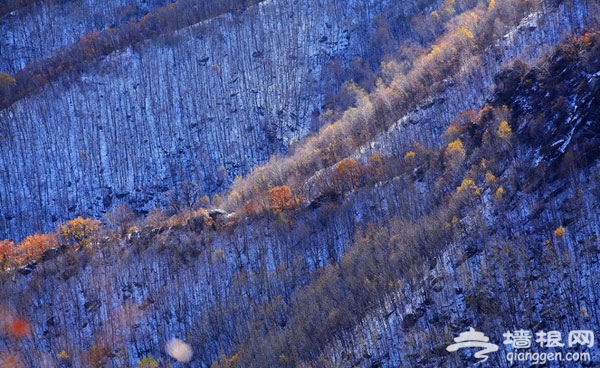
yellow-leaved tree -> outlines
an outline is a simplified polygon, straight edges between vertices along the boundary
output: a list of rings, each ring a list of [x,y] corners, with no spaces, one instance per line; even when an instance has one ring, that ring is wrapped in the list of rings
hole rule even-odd
[[[78,217],[60,225],[57,232],[66,243],[80,247],[87,247],[92,245],[97,241],[99,230],[103,227],[100,221],[88,218]]]
[[[512,130],[511,130],[510,126],[506,120],[503,120],[499,125],[497,131],[498,138],[499,137],[505,139],[510,138],[512,134]]]

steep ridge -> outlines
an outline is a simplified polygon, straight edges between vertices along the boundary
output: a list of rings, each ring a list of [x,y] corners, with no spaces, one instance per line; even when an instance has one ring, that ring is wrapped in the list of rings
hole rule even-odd
[[[385,1],[362,4],[331,2],[326,5],[308,0],[301,2],[271,1],[238,14],[229,14],[133,47],[102,60],[78,80],[66,77],[0,112],[0,132],[2,139],[0,188],[1,237],[20,238],[33,232],[50,230],[59,222],[78,215],[100,217],[121,201],[144,213],[156,206],[166,205],[165,191],[179,189],[185,182],[194,183],[197,194],[211,194],[228,186],[236,176],[242,175],[314,128],[313,115],[321,110],[327,91],[338,89],[325,67],[334,59],[345,65],[364,55],[369,44],[370,21],[385,9],[390,17],[405,17],[417,11],[417,3],[398,10]]]
[[[459,332],[475,325],[494,332],[497,343],[503,341],[501,328],[518,328],[509,317],[517,315],[522,328],[534,328],[532,320],[539,321],[539,316],[532,317],[521,304],[517,308],[503,302],[516,299],[507,285],[519,284],[519,291],[534,287],[526,281],[541,278],[535,286],[544,290],[544,295],[522,296],[524,305],[532,297],[538,312],[550,320],[553,308],[561,310],[561,318],[568,318],[567,326],[586,325],[593,329],[598,323],[588,315],[589,305],[595,305],[594,257],[589,255],[596,248],[597,216],[589,209],[597,206],[594,185],[597,165],[581,170],[595,160],[597,109],[593,102],[597,97],[597,65],[592,54],[582,61],[567,61],[565,49],[580,50],[576,42],[563,44],[557,52],[547,48],[564,37],[555,27],[561,23],[547,23],[546,19],[569,19],[573,22],[564,26],[575,32],[596,22],[587,16],[589,4],[582,2],[573,7],[545,8],[543,13],[529,17],[498,45],[510,55],[521,55],[520,60],[535,60],[541,53],[530,50],[545,50],[554,54],[551,65],[545,60],[522,72],[517,80],[509,76],[519,69],[519,63],[505,65],[499,74],[486,78],[487,69],[477,78],[460,79],[432,105],[427,104],[404,118],[389,132],[352,156],[363,163],[374,152],[384,152],[400,159],[408,149],[414,149],[414,141],[436,146],[450,142],[448,130],[441,134],[461,109],[476,107],[463,101],[487,101],[500,108],[505,103],[517,112],[510,118],[519,121],[520,143],[511,147],[514,166],[501,164],[502,178],[518,178],[517,193],[503,206],[495,205],[506,188],[484,186],[481,201],[469,202],[471,209],[462,213],[457,228],[447,241],[441,240],[449,249],[440,256],[435,256],[434,269],[419,281],[388,295],[377,312],[356,324],[354,332],[337,334],[332,348],[319,358],[319,366],[432,366],[462,366],[464,356],[448,361],[445,348]],[[552,276],[560,272],[573,275],[564,282],[580,285],[586,308],[546,293],[556,281]],[[427,187],[429,172],[418,165],[413,173],[415,183],[405,184],[412,190],[438,192],[440,187]],[[551,248],[560,242],[561,249],[543,259],[538,258],[541,245]],[[477,96],[479,83],[494,85],[488,96]],[[560,270],[561,265],[548,261],[550,256],[568,260],[568,271]],[[506,258],[513,251],[524,257],[528,253],[531,267],[523,265],[518,257]],[[511,366],[504,357],[497,357],[489,366]],[[504,271],[497,284],[492,270],[508,270],[511,266],[518,272]],[[550,87],[558,82],[538,71],[543,70],[564,83],[557,88]],[[384,237],[376,245],[386,248],[394,238]],[[437,135],[430,130],[418,130],[423,121],[438,131]],[[415,200],[409,208],[429,207],[423,201]],[[564,237],[560,226],[570,224],[568,237]],[[533,81],[550,86],[537,89],[529,84]],[[475,166],[479,159],[467,156],[467,163]],[[495,148],[500,158],[506,147],[499,146]],[[418,197],[412,191],[401,196],[407,198]],[[537,133],[524,133],[535,124]],[[460,193],[466,185],[464,181],[455,191]],[[556,328],[558,322],[554,319],[546,322]],[[381,205],[387,208],[389,197],[384,198]],[[566,87],[579,85],[578,93]],[[540,157],[540,140],[546,145]],[[581,215],[574,215],[575,208],[581,208]],[[546,114],[542,124],[537,114]],[[405,165],[415,160],[407,155]],[[570,101],[566,106],[560,94]],[[408,138],[403,133],[407,130],[412,133]],[[587,275],[584,282],[579,275]],[[497,299],[499,307],[492,306]],[[506,327],[497,327],[501,321]]]
[[[485,60],[507,60],[506,64],[499,63],[497,70],[479,69],[476,77],[457,81],[436,102],[405,117],[392,129],[353,157],[364,160],[375,151],[399,156],[417,141],[433,146],[447,144],[448,138],[441,134],[458,112],[488,103],[498,107],[505,105],[515,112],[510,119],[518,120],[519,143],[510,147],[513,164],[502,165],[502,179],[510,178],[518,183],[516,192],[500,206],[493,186],[485,186],[480,199],[468,204],[472,207],[463,214],[445,247],[417,282],[411,282],[386,296],[375,310],[357,323],[352,330],[337,336],[317,361],[337,367],[395,367],[399,366],[454,367],[479,363],[470,350],[461,354],[449,354],[446,349],[460,333],[474,327],[486,333],[502,349],[503,334],[508,330],[527,329],[531,331],[558,330],[565,334],[579,326],[597,330],[597,281],[598,217],[596,211],[599,201],[595,183],[598,167],[596,156],[598,113],[598,64],[574,57],[580,46],[574,41],[565,41],[564,34],[557,27],[563,19],[570,19],[563,26],[575,35],[596,22],[589,14],[589,3],[565,4],[528,17],[492,49]],[[514,363],[508,360],[506,349],[481,366],[500,367],[527,366],[532,360]],[[554,362],[547,366],[568,367],[593,366],[590,362]],[[420,134],[419,122],[429,121],[438,134]],[[547,48],[562,40],[558,51]],[[424,187],[416,174],[414,185]],[[500,156],[508,148],[496,147]],[[591,350],[592,363],[599,358]],[[477,91],[487,90],[489,94],[477,95]],[[543,347],[533,351],[548,354]],[[546,52],[552,56],[538,59]],[[484,63],[493,69],[493,63]],[[473,163],[478,159],[466,158]]]
[[[445,348],[457,334],[474,325],[498,342],[504,329],[537,328],[548,322],[550,328],[598,327],[595,284],[598,226],[595,178],[599,172],[593,158],[571,167],[561,156],[544,155],[548,171],[536,165],[536,146],[527,136],[535,119],[524,110],[548,91],[531,87],[526,68],[511,79],[517,64],[485,66],[500,73],[482,73],[481,88],[469,89],[470,79],[456,81],[443,99],[434,98],[353,156],[364,162],[381,148],[392,176],[289,213],[272,213],[257,217],[204,217],[172,227],[147,227],[131,234],[128,241],[105,239],[99,252],[71,251],[41,265],[27,276],[17,274],[2,287],[7,315],[20,315],[29,320],[34,331],[26,339],[2,339],[3,351],[13,352],[30,365],[40,366],[47,361],[84,366],[92,361],[104,366],[135,365],[149,355],[164,363],[170,362],[162,346],[172,336],[184,337],[193,345],[195,366],[295,366],[299,362],[326,367],[462,366],[473,357],[447,354]],[[525,60],[536,60],[540,50],[550,50],[561,39],[559,29],[577,33],[590,21],[589,2],[577,1],[541,11],[537,28],[523,21],[520,33],[513,33],[498,45],[505,56],[522,54]],[[593,142],[596,111],[593,71],[577,64],[577,58],[564,64],[576,71],[574,76],[561,72],[554,76],[573,86],[588,81],[565,107],[586,121],[571,133],[570,146]],[[553,132],[551,144],[570,135],[560,114],[542,124]],[[479,110],[469,121],[443,133],[463,106]],[[451,162],[451,149],[443,146],[457,138],[464,142],[464,164]],[[499,136],[500,119],[509,119],[513,134],[509,144]],[[456,105],[453,91],[474,104]],[[509,367],[508,362],[496,356],[490,366]],[[411,141],[398,133],[411,126]],[[411,147],[414,141],[425,142],[430,148]],[[66,326],[79,326],[76,332],[66,333]],[[61,350],[69,351],[66,358],[55,358]],[[502,64],[511,58],[487,58]],[[554,65],[560,65],[561,54],[557,52]],[[549,79],[539,72],[540,84]],[[503,113],[505,103],[514,113]],[[451,196],[451,207],[441,200]],[[487,99],[492,111],[482,106]],[[553,306],[563,311],[556,317]],[[558,281],[558,274],[570,275]],[[412,148],[414,157],[405,153]]]

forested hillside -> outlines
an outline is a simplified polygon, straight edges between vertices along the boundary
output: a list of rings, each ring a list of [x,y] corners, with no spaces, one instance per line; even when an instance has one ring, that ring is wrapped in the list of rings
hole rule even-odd
[[[412,3],[402,10],[387,1],[357,2],[271,0],[246,5],[193,25],[155,35],[95,56],[76,70],[59,74],[0,110],[3,236],[15,238],[0,242],[2,261],[0,365],[54,367],[462,367],[480,362],[472,349],[453,354],[446,350],[456,336],[474,326],[501,347],[478,367],[529,367],[530,362],[509,363],[503,334],[508,330],[598,331],[599,178],[600,6],[596,1],[492,1],[448,0],[435,4]],[[589,362],[548,362],[548,367],[594,366],[600,358],[595,349],[576,350],[591,353]],[[26,12],[17,0],[11,11]]]
[[[68,45],[46,58],[40,50],[41,59],[19,72],[0,74],[0,93],[4,92],[5,108],[0,111],[1,165],[7,169],[0,174],[1,236],[20,239],[31,232],[52,230],[61,222],[79,215],[99,218],[122,202],[139,212],[147,212],[154,207],[164,207],[182,195],[180,188],[187,185],[196,197],[210,196],[230,185],[234,178],[265,162],[276,152],[285,152],[290,143],[320,126],[316,118],[324,109],[325,101],[344,81],[367,74],[367,54],[382,52],[376,32],[382,32],[388,48],[398,45],[405,36],[401,19],[406,19],[424,5],[414,4],[398,9],[385,0],[370,4],[341,2],[271,2],[246,8],[244,2],[220,7],[236,9],[217,16],[205,2],[187,1],[163,7],[128,22],[84,34],[78,42]],[[64,9],[66,4],[40,2],[41,7],[25,7],[2,19],[8,32],[29,34],[38,23],[26,21],[28,16]],[[52,39],[66,39],[56,43],[67,44],[74,35],[64,27],[48,27],[35,44],[53,44]],[[13,47],[28,53],[30,38],[14,37]],[[397,21],[397,26],[389,27],[385,21],[374,21],[377,16]],[[212,14],[212,18],[187,26],[192,21]],[[197,7],[199,15],[190,19],[186,16]],[[31,50],[32,57],[37,57],[39,52]]]

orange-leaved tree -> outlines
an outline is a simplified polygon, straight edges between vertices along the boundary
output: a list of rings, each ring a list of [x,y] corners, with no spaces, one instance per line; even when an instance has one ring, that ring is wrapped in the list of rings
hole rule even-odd
[[[56,248],[58,244],[57,238],[55,234],[52,233],[48,234],[36,234],[28,236],[19,244],[16,254],[18,264],[19,263],[25,263],[30,261],[39,259],[43,253],[52,248]]]
[[[0,269],[4,269],[10,265],[14,260],[16,252],[16,248],[14,242],[8,239],[3,239],[5,240],[0,241]]]
[[[3,239],[5,240],[0,241],[0,258],[5,258],[15,253],[15,246],[14,242],[8,239]]]
[[[341,192],[354,189],[359,186],[362,175],[362,171],[360,166],[358,162],[351,158],[346,158],[341,161],[335,166],[335,171],[332,176],[333,182],[336,188]]]
[[[287,210],[293,208],[296,203],[295,198],[289,186],[285,185],[275,187],[269,190],[269,197],[272,203],[271,207],[275,212],[280,211]]]

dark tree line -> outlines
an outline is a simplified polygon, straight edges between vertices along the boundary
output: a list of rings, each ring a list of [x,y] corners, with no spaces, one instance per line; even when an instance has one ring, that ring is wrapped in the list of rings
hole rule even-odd
[[[123,49],[143,40],[151,38],[186,27],[231,11],[240,10],[258,3],[264,0],[182,0],[158,8],[138,20],[134,19],[117,27],[113,27],[100,31],[93,31],[85,35],[77,42],[60,50],[53,57],[30,63],[23,69],[17,72],[12,76],[2,73],[3,77],[0,81],[0,109],[8,107],[16,101],[30,94],[44,85],[64,75],[70,75],[75,76],[85,70],[90,62],[118,50]],[[0,6],[0,16],[20,4],[24,6],[34,1],[18,0],[13,1]]]

